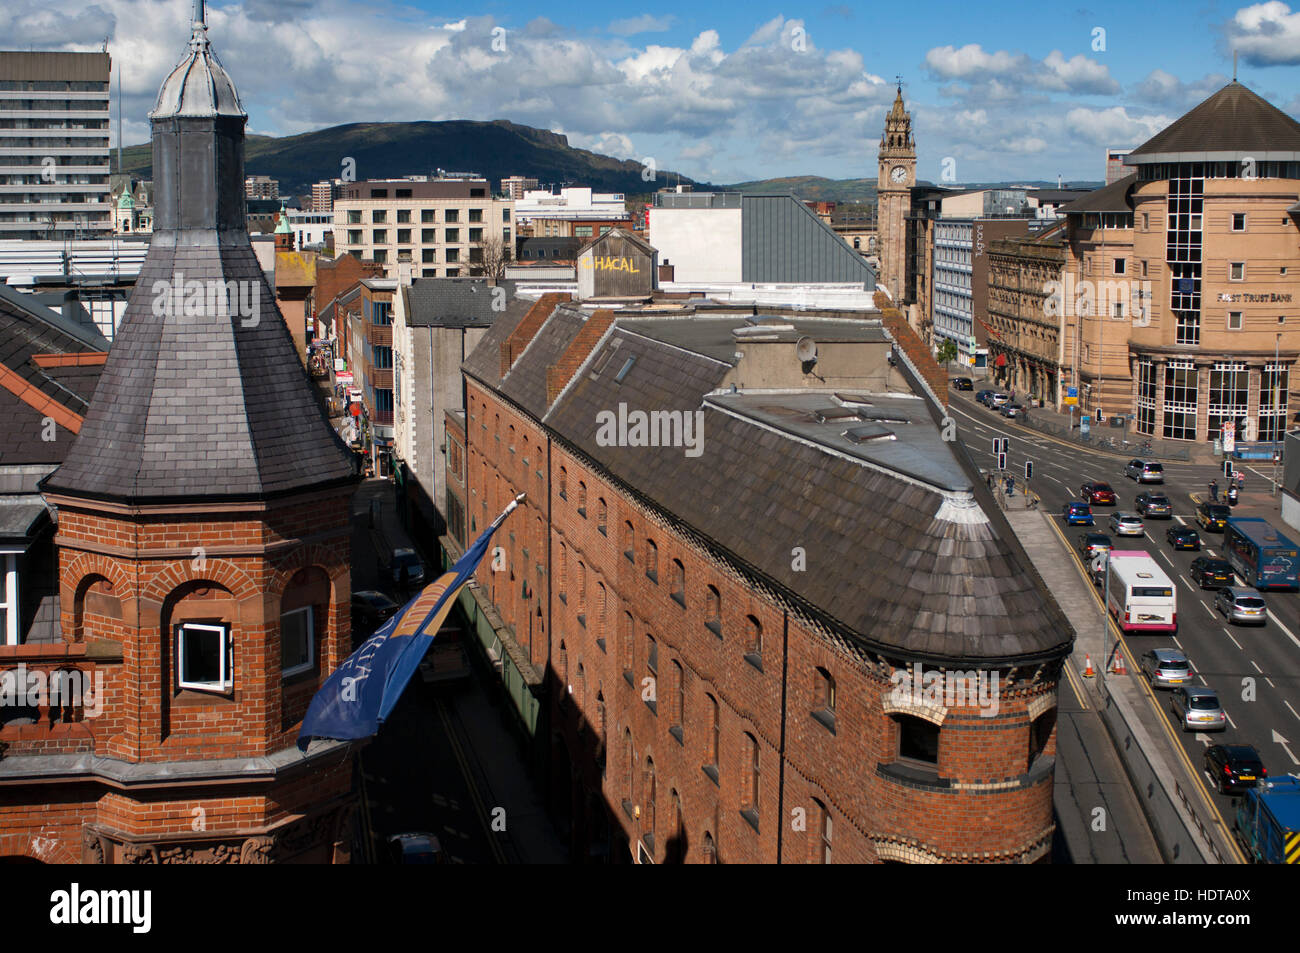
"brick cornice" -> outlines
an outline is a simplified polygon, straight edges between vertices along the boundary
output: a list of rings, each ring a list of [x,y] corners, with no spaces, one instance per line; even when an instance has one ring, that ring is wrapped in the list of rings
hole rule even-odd
[[[307,536],[280,540],[263,544],[204,546],[204,556],[208,559],[247,557],[274,557],[301,547],[323,543],[341,537],[350,536],[351,526],[343,526],[335,529]],[[147,548],[143,547],[119,546],[58,533],[53,541],[61,549],[100,554],[129,560],[142,559],[193,559],[194,553],[192,546]]]

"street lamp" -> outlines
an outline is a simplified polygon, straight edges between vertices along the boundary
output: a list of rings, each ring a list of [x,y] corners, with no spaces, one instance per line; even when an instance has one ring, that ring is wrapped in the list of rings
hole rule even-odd
[[[1280,408],[1280,342],[1281,332],[1276,332],[1275,337],[1275,363],[1273,368],[1274,380],[1274,395],[1273,400],[1274,424],[1271,429],[1275,445],[1279,435],[1277,425],[1279,418],[1284,424],[1286,417],[1285,411],[1280,418],[1276,416]],[[1276,497],[1278,490],[1278,452],[1275,446],[1272,454],[1273,458],[1273,482],[1272,495]]]

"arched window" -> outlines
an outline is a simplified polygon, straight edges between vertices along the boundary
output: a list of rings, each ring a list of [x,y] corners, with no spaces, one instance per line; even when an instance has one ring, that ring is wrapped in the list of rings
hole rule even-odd
[[[558,656],[561,684],[560,688],[561,692],[560,702],[565,702],[571,692],[571,687],[568,676],[568,660],[566,643],[562,640],[559,645]]]
[[[645,769],[645,802],[642,813],[642,828],[649,846],[654,849],[656,782],[655,766],[652,758],[647,757]]]
[[[607,504],[604,498],[598,498],[596,514],[597,530],[603,535],[607,535],[607,521],[608,513]]]
[[[937,767],[939,746],[939,727],[931,722],[911,715],[897,714],[892,716],[898,725],[898,758]]]
[[[651,539],[647,538],[645,541],[646,563],[645,575],[657,584],[658,579],[657,544]]]
[[[584,563],[580,559],[577,568],[577,610],[579,623],[585,627],[586,623],[585,612],[586,614],[586,568]]]
[[[751,614],[746,616],[745,652],[744,656],[746,660],[755,667],[761,670],[762,640],[762,627],[757,617]]]
[[[567,545],[561,542],[558,547],[557,558],[557,593],[561,601],[567,603],[566,582],[567,584]]]
[[[705,626],[717,636],[722,638],[721,615],[721,599],[719,590],[714,585],[708,585],[706,595]]]
[[[685,589],[686,585],[684,565],[681,560],[674,558],[672,562],[672,581],[670,596],[685,609]]]
[[[624,554],[629,562],[635,562],[635,531],[631,521],[625,521],[623,528],[623,538],[622,543],[624,550]]]
[[[622,630],[620,634],[620,650],[622,666],[625,679],[630,684],[634,684],[633,673],[633,654],[634,622],[630,613],[624,612],[622,619]]]
[[[745,733],[744,737],[745,747],[745,782],[742,789],[742,814],[757,830],[759,817],[760,769],[758,741],[753,734]]]
[[[586,518],[587,496],[587,490],[585,482],[579,480],[578,487],[578,492],[577,511],[580,516]]]
[[[670,730],[679,743],[684,743],[684,726],[685,694],[684,669],[680,662],[673,660],[672,667],[673,683],[671,687],[672,693],[672,700],[670,716],[671,723]]]
[[[814,810],[813,825],[809,830],[813,844],[813,859],[814,863],[828,864],[832,862],[832,850],[833,821],[827,806],[817,799],[813,799]]]
[[[684,815],[680,796],[676,789],[671,789],[670,796],[672,814],[670,820],[671,825],[669,839],[665,852],[665,861],[672,863],[682,863],[685,857],[686,839]]]
[[[630,729],[625,729],[624,736],[624,765],[626,772],[625,806],[631,814],[631,808],[635,803],[635,776],[636,770],[633,743]]]
[[[709,693],[706,697],[708,710],[709,726],[709,733],[706,740],[707,745],[705,770],[716,783],[719,775],[720,721],[720,710],[718,702],[715,696]]]

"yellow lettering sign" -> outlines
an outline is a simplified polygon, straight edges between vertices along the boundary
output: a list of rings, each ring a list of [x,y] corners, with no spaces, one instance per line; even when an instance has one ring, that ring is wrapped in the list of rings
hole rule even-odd
[[[635,267],[632,259],[626,257],[598,256],[593,256],[584,259],[582,267],[587,270],[618,271],[630,273],[640,273],[640,269]]]

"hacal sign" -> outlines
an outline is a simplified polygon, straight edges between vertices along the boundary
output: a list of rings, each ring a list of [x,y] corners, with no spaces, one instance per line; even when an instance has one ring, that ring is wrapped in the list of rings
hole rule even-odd
[[[582,267],[587,270],[614,271],[619,271],[631,273],[640,273],[640,269],[636,268],[632,259],[628,257],[594,256],[582,259]]]

